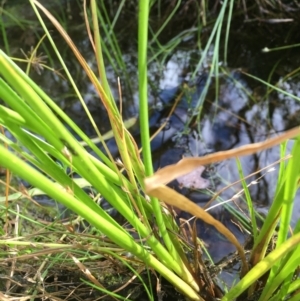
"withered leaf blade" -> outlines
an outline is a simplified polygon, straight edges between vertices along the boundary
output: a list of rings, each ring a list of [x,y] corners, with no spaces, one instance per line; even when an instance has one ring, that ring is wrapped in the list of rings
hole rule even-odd
[[[167,184],[173,180],[191,172],[195,169],[201,166],[221,161],[232,158],[244,156],[252,154],[272,147],[279,144],[300,134],[300,127],[297,127],[285,132],[281,135],[265,140],[267,141],[252,144],[244,145],[244,146],[226,151],[222,151],[212,154],[197,158],[193,157],[184,158],[177,163],[172,165],[167,166],[159,170],[152,176],[144,179],[146,193],[149,194],[152,190],[157,188],[162,184]]]

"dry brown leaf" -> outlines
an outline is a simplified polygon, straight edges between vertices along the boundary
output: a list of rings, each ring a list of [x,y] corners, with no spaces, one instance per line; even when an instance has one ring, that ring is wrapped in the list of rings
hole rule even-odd
[[[226,159],[244,156],[248,155],[270,148],[283,142],[300,134],[300,127],[296,127],[276,137],[265,140],[267,141],[247,145],[234,149],[226,151],[222,151],[212,154],[207,155],[200,158],[196,158],[192,157],[184,158],[176,164],[170,165],[163,168],[157,171],[153,176],[144,179],[146,193],[151,195],[151,190],[158,188],[162,184],[167,184],[173,180],[191,172],[200,166],[222,161]]]

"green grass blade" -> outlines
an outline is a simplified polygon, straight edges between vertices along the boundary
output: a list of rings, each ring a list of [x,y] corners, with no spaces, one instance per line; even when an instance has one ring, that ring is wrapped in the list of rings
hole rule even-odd
[[[230,301],[234,300],[256,281],[268,271],[272,268],[272,266],[287,254],[291,251],[297,247],[300,242],[300,234],[298,233],[289,239],[285,242],[277,249],[273,251],[261,261],[246,274],[243,279],[228,292],[221,300],[224,301]]]
[[[241,181],[244,191],[248,208],[248,210],[250,214],[251,221],[252,231],[254,242],[255,243],[258,233],[257,235],[257,230],[256,217],[254,208],[249,190],[248,186],[244,178],[241,161],[237,158],[236,160],[239,174],[242,181]]]
[[[0,149],[1,155],[0,160],[0,164],[27,181],[39,188],[54,199],[57,200],[73,211],[80,215],[107,236],[114,242],[140,259],[146,264],[155,269],[164,277],[175,285],[193,300],[199,300],[199,297],[195,291],[185,282],[172,272],[163,264],[146,251],[146,249],[135,242],[133,238],[121,227],[116,227],[103,216],[103,211],[99,206],[93,207],[90,206],[91,202],[87,204],[76,198],[62,187],[58,189],[57,185],[35,170],[20,159],[8,151],[5,147],[0,144]],[[163,258],[167,259],[168,256]]]

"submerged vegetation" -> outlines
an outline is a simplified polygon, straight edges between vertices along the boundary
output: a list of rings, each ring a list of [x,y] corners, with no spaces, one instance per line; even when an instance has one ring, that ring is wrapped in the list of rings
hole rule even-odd
[[[292,221],[294,203],[299,185],[300,168],[297,156],[300,150],[298,121],[290,122],[279,128],[272,126],[276,110],[271,95],[277,95],[280,100],[295,105],[300,99],[293,91],[294,79],[299,77],[299,67],[283,68],[280,61],[272,60],[266,74],[257,72],[258,56],[247,67],[240,62],[253,54],[246,49],[238,58],[231,54],[237,41],[246,45],[254,42],[243,33],[243,27],[249,26],[254,32],[270,30],[275,38],[262,48],[266,54],[288,49],[291,58],[293,48],[298,48],[295,21],[299,8],[295,3],[257,1],[248,8],[248,1],[136,1],[72,1],[55,1],[47,7],[35,0],[29,0],[25,8],[28,18],[20,18],[24,9],[2,3],[1,18],[2,49],[0,53],[0,167],[1,179],[0,300],[26,298],[32,300],[95,300],[99,298],[127,300],[224,300],[299,300],[299,271],[300,220]],[[155,168],[154,144],[162,136],[164,144],[176,139],[173,149],[195,143],[195,150],[186,158],[186,149],[172,165],[162,164]],[[175,54],[180,58],[187,56],[176,89],[163,89],[157,85]],[[205,232],[216,229],[217,246],[236,250],[218,261],[214,260],[210,247],[204,240]],[[230,161],[229,173],[239,176],[235,183],[221,174],[213,178],[214,163]],[[233,138],[232,125],[246,132],[252,126],[258,129],[246,143]],[[22,60],[11,39],[16,30],[28,31],[23,38]],[[267,212],[259,211],[257,196],[264,195],[270,203]],[[207,126],[222,136],[209,141],[215,148],[205,144]],[[253,154],[255,163],[249,174],[242,158]],[[151,135],[153,115],[167,111]],[[273,170],[278,165],[275,184],[263,182]],[[172,128],[173,116],[183,123],[166,138],[168,129]],[[262,151],[271,148],[276,154],[274,161],[266,160]],[[200,206],[193,198],[195,190],[209,202]],[[229,266],[233,280],[227,282],[222,275]],[[217,199],[221,214],[209,214]],[[230,227],[220,217],[224,211],[230,215]],[[80,107],[78,116],[66,113],[75,106]],[[263,191],[255,194],[251,188],[260,186]],[[71,26],[75,18],[82,20],[80,25]],[[278,24],[278,31],[269,28],[269,24]],[[268,107],[264,118],[260,109],[264,106]],[[237,232],[248,238],[244,241],[238,238]],[[230,196],[229,201],[222,193],[226,190]],[[244,111],[251,106],[252,110],[248,116]],[[225,101],[227,91],[234,91]],[[179,185],[167,184],[177,179]],[[194,137],[186,143],[184,137]],[[253,82],[247,85],[245,79]],[[268,132],[261,131],[268,126]]]

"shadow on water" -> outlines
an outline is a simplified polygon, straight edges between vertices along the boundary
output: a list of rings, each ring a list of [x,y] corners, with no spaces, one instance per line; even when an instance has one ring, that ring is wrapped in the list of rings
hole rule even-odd
[[[232,21],[228,53],[228,67],[224,67],[218,79],[212,79],[204,102],[195,107],[206,83],[210,60],[199,71],[196,80],[190,78],[201,56],[201,52],[197,48],[197,35],[192,29],[188,41],[182,41],[174,51],[164,58],[164,63],[150,62],[149,67],[149,102],[152,108],[150,123],[154,133],[165,120],[177,97],[184,91],[165,127],[152,142],[155,169],[174,163],[186,156],[200,156],[222,150],[226,150],[250,143],[260,142],[281,132],[298,125],[300,120],[300,102],[286,95],[269,89],[264,85],[248,77],[248,73],[278,86],[285,91],[300,97],[300,86],[299,75],[287,77],[300,65],[299,49],[294,48],[266,53],[261,52],[266,47],[271,48],[300,42],[300,35],[294,22],[272,24],[253,17],[241,14]],[[135,79],[128,86],[128,78],[135,78],[137,69],[135,44],[127,42],[135,40],[135,24],[130,23],[123,13],[116,24],[117,33],[116,38],[120,37],[122,49],[122,59],[125,65],[124,70],[114,68],[107,61],[107,70],[109,82],[112,86],[114,96],[118,101],[117,77],[120,76],[123,86],[123,102],[124,118],[135,116],[138,110],[138,87]],[[66,80],[54,73],[44,70],[40,76],[32,71],[32,76],[57,102],[64,111],[90,136],[94,136],[95,132]],[[186,195],[200,206],[205,206],[215,193],[240,179],[235,160],[228,160],[205,168],[204,176],[210,183],[207,189],[199,191],[182,187],[175,181],[169,184],[175,189]],[[95,92],[81,69],[77,69],[75,62],[65,44],[57,34],[53,33],[62,54],[84,96],[85,101],[102,134],[110,129],[106,112]],[[27,9],[23,19],[27,21],[22,29],[9,23],[8,19],[3,18],[7,25],[10,51],[13,56],[21,56],[20,47],[27,53],[43,34],[34,28],[35,18]],[[74,6],[68,1],[63,1],[56,7],[65,7],[65,11],[62,15],[69,33],[90,64],[95,68],[95,62],[88,39],[83,32],[83,18],[77,2]],[[248,179],[250,193],[255,204],[263,214],[272,200],[276,186],[277,172],[262,171]],[[198,236],[205,240],[214,260],[218,261],[230,253],[235,251],[232,245],[210,228],[197,221]],[[264,152],[241,158],[244,175],[248,175],[258,171],[279,159],[279,148],[275,147]],[[241,232],[237,221],[223,205],[211,211],[244,243],[248,234]],[[185,19],[185,15],[178,14],[177,24],[173,22],[162,34],[161,42],[168,41],[182,31],[195,26],[192,21],[178,22]],[[223,191],[211,205],[228,200],[241,191],[243,185],[239,183]],[[246,210],[245,202],[242,196],[230,203],[237,210],[242,212]],[[52,67],[57,69],[58,63],[45,41],[47,59]],[[7,7],[20,15],[26,11],[19,0]],[[300,215],[299,191],[296,198],[293,218],[296,222]],[[112,139],[108,144],[112,154],[117,155],[115,144]],[[192,218],[187,213],[180,213],[179,218],[184,219]],[[137,130],[131,129],[138,141],[139,135]],[[287,149],[291,149],[293,142],[289,141]],[[108,13],[113,14],[115,7]],[[22,31],[17,35],[17,30]]]

